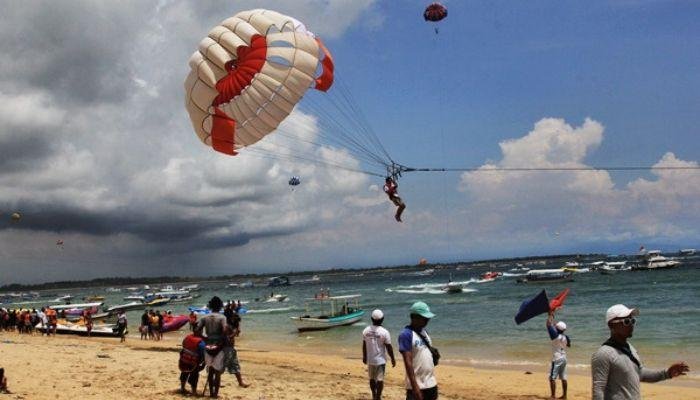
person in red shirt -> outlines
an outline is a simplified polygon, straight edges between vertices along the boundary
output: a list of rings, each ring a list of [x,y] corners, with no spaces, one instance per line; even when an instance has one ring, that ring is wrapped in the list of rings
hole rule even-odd
[[[399,222],[402,222],[401,216],[406,207],[402,200],[398,195],[397,191],[398,185],[391,177],[387,177],[383,188],[385,193],[386,193],[391,201],[398,207],[395,215],[395,219]]]

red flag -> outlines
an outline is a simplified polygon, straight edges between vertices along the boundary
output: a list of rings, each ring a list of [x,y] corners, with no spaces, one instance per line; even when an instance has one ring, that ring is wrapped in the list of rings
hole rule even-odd
[[[565,300],[569,293],[570,288],[566,288],[550,301],[550,311],[555,311],[559,308],[562,307]]]

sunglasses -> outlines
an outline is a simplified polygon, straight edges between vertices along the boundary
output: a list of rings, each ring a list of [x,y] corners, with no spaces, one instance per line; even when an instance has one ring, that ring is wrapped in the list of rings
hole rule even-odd
[[[635,325],[636,323],[636,319],[632,317],[627,317],[623,319],[619,319],[611,321],[611,323],[622,323],[624,327],[625,326]]]

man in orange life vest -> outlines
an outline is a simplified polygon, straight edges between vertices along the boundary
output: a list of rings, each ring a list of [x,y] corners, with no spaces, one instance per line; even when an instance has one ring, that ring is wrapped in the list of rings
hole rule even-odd
[[[189,382],[193,394],[196,394],[197,385],[200,371],[204,368],[204,353],[206,344],[201,336],[201,331],[196,331],[184,337],[182,345],[183,347],[180,353],[179,366],[181,373],[180,377],[181,389],[181,393],[186,394],[185,383]]]
[[[398,185],[391,177],[387,177],[383,188],[384,192],[388,195],[389,199],[398,207],[395,215],[395,219],[399,222],[402,222],[401,216],[406,206],[398,195],[397,192]]]

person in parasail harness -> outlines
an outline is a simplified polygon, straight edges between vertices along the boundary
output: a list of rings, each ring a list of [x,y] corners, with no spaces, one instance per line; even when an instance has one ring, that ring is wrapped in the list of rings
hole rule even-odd
[[[397,191],[398,185],[392,177],[387,177],[383,188],[384,192],[388,195],[389,199],[398,207],[395,215],[395,219],[399,222],[402,222],[401,216],[406,207],[402,200],[398,195]]]

